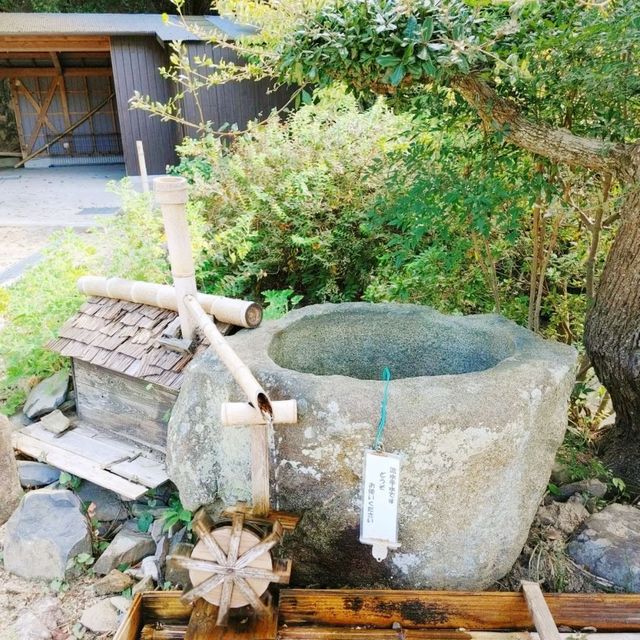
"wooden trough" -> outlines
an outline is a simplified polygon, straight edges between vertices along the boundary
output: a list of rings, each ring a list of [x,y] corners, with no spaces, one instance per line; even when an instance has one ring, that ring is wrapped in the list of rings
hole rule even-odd
[[[570,636],[582,640],[640,640],[640,595],[592,594],[541,594],[537,583],[525,583],[523,592],[482,592],[478,593],[423,591],[371,590],[282,590],[269,618],[255,618],[250,614],[236,616],[227,627],[216,626],[216,607],[201,600],[191,606],[180,601],[181,592],[149,592],[135,595],[130,611],[113,640],[202,640],[206,639],[285,640],[564,640]]]

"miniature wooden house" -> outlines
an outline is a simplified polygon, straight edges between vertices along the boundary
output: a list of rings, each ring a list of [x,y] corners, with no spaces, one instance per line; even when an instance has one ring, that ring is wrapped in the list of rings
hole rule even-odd
[[[162,338],[174,337],[180,324],[177,312],[143,304],[104,297],[92,297],[84,304],[76,315],[69,319],[59,332],[59,337],[48,344],[49,349],[71,358],[77,416],[84,423],[95,425],[161,452],[165,451],[167,422],[181,386],[184,369],[194,356],[207,346],[200,342],[194,352],[176,351],[162,344]]]

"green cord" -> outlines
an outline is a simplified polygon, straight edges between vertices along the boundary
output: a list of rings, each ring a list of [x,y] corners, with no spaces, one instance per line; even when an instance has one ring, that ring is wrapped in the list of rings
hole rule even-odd
[[[377,428],[376,435],[374,441],[373,448],[376,452],[382,450],[383,435],[386,424],[388,399],[388,394],[391,377],[391,373],[388,367],[385,367],[382,374],[382,379],[385,383],[383,393],[380,418]]]

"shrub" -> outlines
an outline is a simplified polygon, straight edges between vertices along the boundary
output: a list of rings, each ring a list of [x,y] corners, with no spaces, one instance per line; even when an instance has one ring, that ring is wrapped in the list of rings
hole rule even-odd
[[[367,212],[385,182],[383,171],[371,173],[375,161],[400,144],[406,121],[390,112],[381,100],[364,112],[354,98],[336,90],[319,92],[316,103],[306,104],[283,121],[273,114],[264,125],[255,126],[228,145],[213,137],[186,141],[180,149],[183,159],[176,171],[192,180],[197,199],[202,203],[210,227],[207,254],[199,273],[204,288],[221,293],[258,298],[263,291],[285,289],[304,296],[304,303],[348,300],[360,297],[365,290],[377,259],[378,237],[364,226]]]

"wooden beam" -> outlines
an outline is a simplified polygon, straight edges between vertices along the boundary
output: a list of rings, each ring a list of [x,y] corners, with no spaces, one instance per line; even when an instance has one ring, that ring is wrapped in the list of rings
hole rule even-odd
[[[58,74],[62,74],[62,69],[58,55],[55,51],[50,51],[49,53],[54,66]]]
[[[50,36],[12,36],[0,36],[0,52],[34,52],[49,51],[64,52],[75,51],[79,52],[110,51],[110,36],[90,36],[72,35]]]
[[[31,152],[33,148],[41,130],[45,124],[54,135],[60,133],[52,124],[48,117],[48,110],[58,88],[58,82],[57,78],[52,78],[46,95],[44,100],[37,110],[37,119],[29,141],[27,144],[28,151]],[[23,90],[28,90],[23,85]]]
[[[280,610],[281,622],[289,626],[304,624],[327,626],[359,626],[388,627],[397,622],[404,628],[458,628],[491,630],[510,629],[522,630],[533,629],[533,622],[522,593],[493,592],[471,593],[459,592],[372,590],[282,590],[280,596]],[[637,595],[547,594],[546,601],[556,623],[574,628],[595,627],[600,631],[624,631],[640,629],[640,615]]]
[[[26,143],[24,136],[19,99],[18,89],[16,80],[12,80],[10,83],[10,89],[11,101],[16,121],[19,141],[21,149],[21,157],[23,158],[27,155]]]
[[[53,67],[0,67],[0,78],[9,78],[16,79],[34,77],[55,77],[61,74]],[[78,67],[64,69],[62,73],[63,77],[92,77],[96,76],[109,77],[113,75],[111,67],[94,67],[90,68]]]

